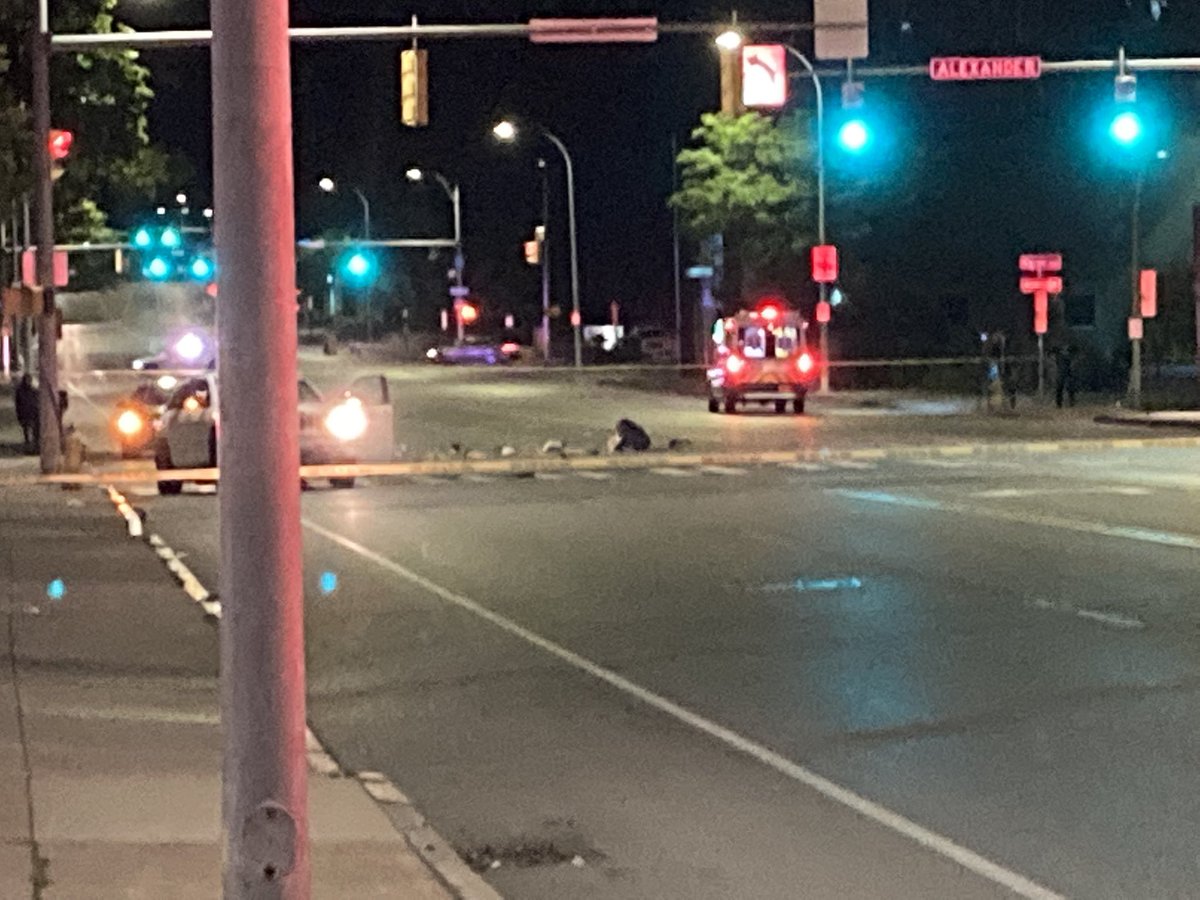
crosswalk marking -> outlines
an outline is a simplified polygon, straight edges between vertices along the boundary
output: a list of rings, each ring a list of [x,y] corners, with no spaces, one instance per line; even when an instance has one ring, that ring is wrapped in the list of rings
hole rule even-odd
[[[648,470],[655,474],[671,477],[696,477],[700,474],[697,470],[669,467],[658,467]]]
[[[578,477],[588,480],[599,481],[604,481],[611,480],[613,476],[611,473],[587,470],[580,470],[575,473]]]
[[[550,472],[535,472],[534,477],[539,480],[546,481],[559,481],[563,480],[567,477],[564,473]]]
[[[743,475],[748,474],[747,470],[739,468],[710,465],[711,466],[701,466],[700,471],[705,474],[714,475]]]
[[[827,470],[826,466],[818,463],[804,462],[790,462],[781,464],[786,468],[807,472],[823,472]]]

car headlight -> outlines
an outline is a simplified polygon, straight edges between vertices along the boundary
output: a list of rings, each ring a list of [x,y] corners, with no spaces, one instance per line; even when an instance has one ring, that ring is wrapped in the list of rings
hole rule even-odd
[[[368,423],[366,412],[361,401],[355,397],[350,397],[334,406],[326,415],[324,421],[325,428],[332,436],[341,441],[352,441],[358,439],[365,433]]]
[[[177,341],[174,348],[176,353],[184,360],[188,362],[194,362],[198,360],[205,350],[204,340],[192,332],[188,332]]]
[[[141,431],[145,424],[142,416],[135,411],[130,409],[126,409],[117,417],[115,425],[118,432],[122,435],[128,437],[132,437]]]
[[[169,391],[174,389],[178,385],[178,380],[173,376],[169,374],[165,374],[158,378],[157,383],[158,387],[164,391]]]
[[[431,360],[437,359],[439,355],[439,352],[437,348],[429,348],[426,352],[426,357]]]

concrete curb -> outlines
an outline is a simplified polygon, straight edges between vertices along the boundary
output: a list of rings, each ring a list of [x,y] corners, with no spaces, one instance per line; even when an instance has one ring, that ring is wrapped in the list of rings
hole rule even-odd
[[[309,725],[306,729],[306,755],[310,773],[327,778],[353,778],[381,809],[408,846],[426,865],[440,882],[459,900],[503,900],[502,896],[489,885],[461,859],[446,840],[432,828],[407,797],[383,773],[373,772],[348,773],[329,752]],[[206,617],[215,622],[221,618],[221,602],[208,591],[179,557],[157,534],[144,534],[141,517],[112,486],[106,486],[108,497],[127,523],[130,537],[143,539],[194,602],[202,609]]]
[[[1200,429],[1200,412],[1196,412],[1193,419],[1171,418],[1155,418],[1153,414],[1116,415],[1104,414],[1094,417],[1093,421],[1100,424],[1135,426],[1158,428],[1169,428]]]
[[[985,457],[1108,449],[1200,447],[1200,436],[1167,438],[1083,439],[957,444],[895,445],[875,448],[760,451],[720,451],[705,453],[653,452],[574,457],[515,457],[481,460],[437,460],[433,461],[301,466],[298,472],[302,478],[416,476],[454,476],[473,474],[528,476],[548,472],[635,470],[666,467],[743,466],[846,460],[920,459],[973,456]],[[0,484],[149,484],[161,480],[210,481],[219,479],[218,469],[66,474],[0,479]]]

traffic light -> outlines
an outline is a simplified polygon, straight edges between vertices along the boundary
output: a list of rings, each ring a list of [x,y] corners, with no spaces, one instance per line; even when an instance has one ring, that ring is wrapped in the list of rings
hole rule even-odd
[[[165,248],[174,250],[180,247],[182,243],[182,236],[179,230],[172,226],[168,226],[159,234],[159,244]]]
[[[469,302],[463,301],[460,307],[460,316],[464,325],[470,325],[475,323],[478,319],[479,315],[478,308]]]
[[[142,227],[137,229],[133,236],[133,243],[137,248],[142,249],[150,247],[154,239],[152,232],[147,227]]]
[[[343,259],[340,266],[343,278],[348,283],[362,287],[368,286],[374,282],[377,272],[377,262],[374,256],[366,250],[357,249],[348,253]]]
[[[215,273],[215,266],[211,259],[203,256],[197,256],[191,262],[188,267],[188,272],[191,277],[198,281],[207,281],[211,279]]]
[[[526,262],[531,265],[538,265],[540,261],[540,242],[537,240],[524,241],[523,247],[524,251],[524,258]]]
[[[143,275],[147,278],[157,281],[164,281],[168,279],[173,271],[173,267],[170,261],[166,258],[162,256],[154,256],[149,259],[143,267]]]
[[[68,157],[73,141],[73,134],[70,130],[51,129],[49,136],[49,153],[52,161],[62,161]]]
[[[421,49],[407,49],[400,52],[400,77],[401,121],[405,126],[418,127],[427,125],[429,120],[428,101],[428,51]]]
[[[865,151],[871,142],[871,129],[865,119],[859,116],[855,116],[842,123],[837,132],[837,140],[839,145],[843,150],[856,155]]]

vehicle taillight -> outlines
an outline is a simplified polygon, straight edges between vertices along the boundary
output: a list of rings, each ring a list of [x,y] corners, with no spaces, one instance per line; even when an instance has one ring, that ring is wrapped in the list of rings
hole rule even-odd
[[[504,342],[500,347],[501,352],[507,355],[512,355],[518,353],[520,350],[520,346],[518,343],[509,341],[510,342]]]
[[[740,356],[733,354],[726,358],[724,365],[727,371],[731,374],[737,374],[744,368],[745,362]]]
[[[800,355],[797,361],[797,367],[801,373],[806,374],[813,370],[814,364],[813,358],[809,353],[805,352]]]

